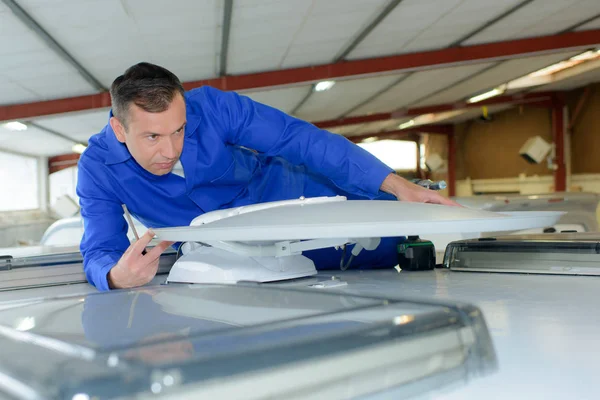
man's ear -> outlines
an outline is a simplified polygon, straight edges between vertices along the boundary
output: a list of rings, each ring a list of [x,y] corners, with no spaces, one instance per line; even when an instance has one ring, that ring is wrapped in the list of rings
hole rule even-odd
[[[110,118],[109,122],[113,131],[114,131],[116,137],[119,142],[124,143],[126,142],[125,137],[126,131],[125,133],[125,128],[121,122],[115,117],[114,116]]]

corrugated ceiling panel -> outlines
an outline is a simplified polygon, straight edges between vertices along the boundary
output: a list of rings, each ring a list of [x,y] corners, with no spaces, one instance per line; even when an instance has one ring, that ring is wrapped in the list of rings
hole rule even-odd
[[[567,53],[562,53],[518,59],[501,62],[497,66],[487,70],[477,75],[470,79],[449,88],[424,100],[417,103],[416,106],[424,106],[429,105],[451,103],[462,100],[470,96],[478,94],[502,84],[557,62],[568,58],[578,53],[576,52],[569,52]]]
[[[349,80],[339,81],[329,90],[321,92],[316,92],[311,95],[308,100],[297,112],[298,117],[308,120],[314,121],[334,119],[339,117],[346,111],[352,108],[371,96],[379,92],[394,82],[398,80],[398,75],[390,75],[377,77]]]
[[[600,67],[588,71],[560,81],[539,87],[534,91],[555,91],[570,90],[574,89],[596,82],[600,82]],[[600,64],[600,63],[596,62],[596,65]]]
[[[433,24],[423,31],[402,49],[402,52],[412,52],[444,48],[463,38],[480,27],[487,22],[502,14],[522,1],[523,0],[509,0],[499,1],[489,0],[485,1],[479,0],[466,0],[461,2],[458,6],[450,11]]]
[[[0,125],[0,148],[14,151],[26,154],[38,156],[51,156],[66,153],[70,153],[74,143],[35,128],[29,128],[25,131],[17,132],[10,131]]]
[[[315,0],[309,15],[296,34],[279,67],[286,68],[308,65],[314,65],[332,62],[338,53],[352,42],[353,38],[367,26],[382,10],[387,4],[388,0],[373,0],[367,2],[363,0]]]
[[[367,134],[376,133],[387,131],[398,130],[398,126],[404,122],[410,120],[410,118],[403,118],[399,119],[395,119],[366,123],[361,126],[355,131],[347,135],[348,137]]]
[[[9,81],[4,78],[0,77],[0,104],[4,105],[9,104],[28,102],[32,102],[38,100],[38,95],[23,87],[16,83]]]
[[[353,111],[350,115],[364,115],[370,113],[389,112],[411,104],[431,94],[452,84],[468,77],[488,67],[490,63],[484,64],[476,64],[417,72],[412,74],[389,90],[385,92],[372,101]]]
[[[283,59],[288,48],[310,13],[312,2],[307,0],[290,1],[253,0],[241,2],[234,2],[232,17],[228,59],[228,73],[237,74],[277,69]]]
[[[349,54],[348,59],[356,59],[373,57],[391,54],[400,53],[403,48],[413,40],[422,32],[441,18],[459,4],[460,0],[431,1],[415,0],[404,0]]]
[[[329,128],[325,128],[327,131],[338,134],[347,136],[360,129],[364,124],[356,124],[352,125],[348,125],[336,127]]]
[[[90,112],[82,112],[67,114],[62,114],[54,116],[34,119],[34,122],[42,126],[56,131],[80,141],[87,141],[89,137],[101,131],[108,122],[109,114],[109,109],[103,109]]]
[[[576,29],[578,31],[589,30],[596,29],[600,29],[600,18],[597,18],[583,25]]]
[[[19,4],[86,68],[107,87],[129,66],[141,61],[150,61],[171,69],[183,80],[191,80],[213,77],[216,70],[216,56],[220,43],[220,31],[218,27],[222,19],[222,3],[217,0],[182,0],[174,2],[139,0],[90,0],[86,1],[70,0],[55,2],[32,0],[20,0]]]
[[[266,104],[289,114],[302,100],[309,92],[312,88],[309,84],[308,86],[285,88],[275,89],[266,91],[254,92],[245,92],[243,94],[261,103]]]
[[[596,0],[536,0],[520,9],[466,41],[465,44],[475,44],[536,36],[548,35],[560,32],[600,12],[600,1]]]
[[[2,4],[0,10],[0,104],[6,104],[50,99],[58,97],[71,96],[93,93],[95,90],[69,65],[63,61],[40,39],[8,9]]]

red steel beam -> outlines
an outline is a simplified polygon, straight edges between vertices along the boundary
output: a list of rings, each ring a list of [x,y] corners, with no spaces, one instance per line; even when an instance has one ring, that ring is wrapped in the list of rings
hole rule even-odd
[[[584,90],[578,101],[573,113],[570,119],[569,125],[568,127],[569,131],[572,131],[588,100],[590,94],[592,90],[592,88],[589,84]]]
[[[396,139],[407,138],[407,140],[412,140],[417,135],[423,133],[433,134],[450,135],[453,131],[453,125],[424,125],[420,127],[415,127],[399,130],[377,132],[375,133],[368,133],[352,136],[348,136],[348,139],[355,143],[360,142],[365,139],[374,137],[379,140],[388,139]]]
[[[234,76],[188,82],[185,87],[189,89],[207,84],[225,90],[244,90],[265,87],[279,86],[331,79],[335,79],[405,70],[416,70],[428,67],[479,61],[498,60],[520,57],[527,55],[585,46],[594,46],[600,43],[600,29],[506,41],[452,48],[368,59],[345,61],[329,64]]]
[[[78,161],[80,157],[80,154],[74,153],[66,154],[50,157],[48,160],[48,168],[49,174],[77,165]]]
[[[419,179],[424,179],[423,176],[423,172],[421,168],[421,164],[420,159],[421,161],[421,148],[420,144],[421,144],[420,136],[419,136],[416,142],[416,158],[417,162],[416,171],[416,177]]]
[[[554,192],[562,192],[566,191],[566,168],[564,156],[565,144],[564,145],[565,128],[564,109],[565,107],[563,101],[556,100],[553,108],[552,109],[552,122],[553,138],[555,146],[555,156],[554,163],[556,167],[554,171]]]
[[[104,92],[98,94],[45,101],[29,103],[0,106],[0,121],[26,119],[40,116],[58,114],[69,112],[89,110],[97,109],[111,106],[110,96],[108,92]]]
[[[414,141],[418,141],[418,133],[414,132],[394,131],[389,131],[387,132],[382,132],[374,134],[351,136],[347,137],[347,138],[354,143],[361,143],[365,139],[373,137],[377,138],[377,140],[394,139],[399,140]]]
[[[456,196],[456,149],[455,132],[447,136],[448,144],[448,186],[449,196]]]
[[[332,127],[343,126],[365,123],[381,121],[386,120],[393,119],[393,113],[378,113],[376,114],[366,115],[362,116],[350,117],[331,120],[320,121],[314,122],[314,125],[318,127],[323,129]]]
[[[387,113],[380,113],[362,116],[350,117],[333,120],[319,121],[314,123],[317,127],[324,128],[343,126],[401,118],[428,114],[445,112],[487,106],[507,104],[520,105],[531,105],[551,107],[553,103],[554,93],[550,92],[539,92],[537,93],[517,94],[513,95],[499,96],[475,103],[459,102],[452,104],[446,104],[430,106],[402,109]]]
[[[280,86],[286,86],[332,79],[338,79],[404,71],[421,70],[427,68],[514,58],[574,48],[578,48],[600,44],[600,29],[529,38],[468,46],[359,60],[345,61],[329,64],[240,75],[233,75],[217,78],[183,83],[187,90],[205,85],[211,86],[224,90],[235,90],[239,91]],[[0,106],[0,121],[31,118],[39,116],[106,107],[110,105],[107,93],[40,102],[4,106]]]

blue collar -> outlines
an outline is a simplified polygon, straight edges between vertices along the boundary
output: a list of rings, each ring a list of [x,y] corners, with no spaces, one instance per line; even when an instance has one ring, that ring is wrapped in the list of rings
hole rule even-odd
[[[125,144],[119,142],[109,122],[105,128],[106,136],[106,143],[109,151],[105,161],[105,165],[110,165],[125,162],[132,157]],[[187,138],[192,138],[194,133],[201,121],[201,117],[190,112],[189,106],[186,109],[186,117],[187,121],[185,134]],[[112,110],[110,110],[109,119],[113,116]]]

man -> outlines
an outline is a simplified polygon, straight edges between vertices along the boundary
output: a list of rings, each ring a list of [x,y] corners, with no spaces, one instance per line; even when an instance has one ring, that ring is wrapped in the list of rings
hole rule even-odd
[[[160,254],[173,243],[162,242],[146,253],[145,248],[154,235],[149,231],[138,241],[130,245],[122,205],[126,205],[132,214],[148,227],[185,226],[200,214],[214,210],[262,202],[304,197],[345,195],[352,199],[393,199],[454,205],[451,201],[432,191],[424,189],[403,179],[369,153],[340,136],[318,129],[314,126],[232,92],[224,92],[206,86],[186,93],[177,77],[166,69],[146,62],[131,67],[113,82],[110,90],[112,107],[109,123],[102,132],[92,137],[79,162],[78,192],[84,226],[81,248],[87,280],[101,290],[133,287],[147,284],[156,274]],[[395,244],[387,238],[377,251],[361,252],[352,265],[394,266]],[[320,269],[340,264],[334,249],[306,253]],[[179,160],[183,168],[183,176],[172,172]]]

